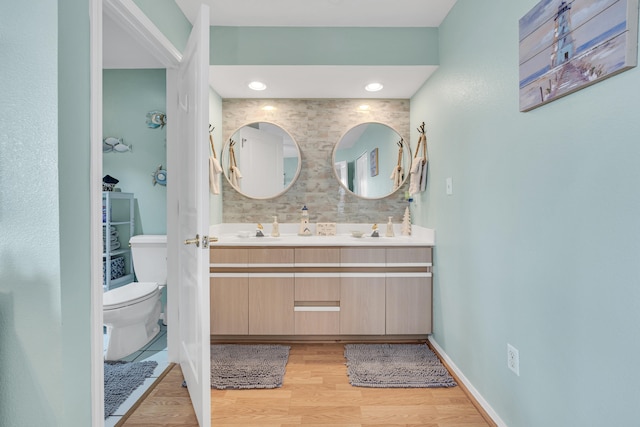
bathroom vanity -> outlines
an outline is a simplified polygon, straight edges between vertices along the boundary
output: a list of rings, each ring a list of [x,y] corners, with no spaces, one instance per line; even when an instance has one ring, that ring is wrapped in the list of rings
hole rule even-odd
[[[301,236],[284,234],[280,237],[254,237],[242,238],[230,233],[219,235],[219,240],[210,246],[210,304],[211,334],[213,340],[254,340],[277,339],[300,340],[344,340],[357,339],[378,340],[426,338],[432,327],[432,261],[433,231],[424,229],[411,236],[373,238],[368,236],[357,238],[345,233],[334,236]]]

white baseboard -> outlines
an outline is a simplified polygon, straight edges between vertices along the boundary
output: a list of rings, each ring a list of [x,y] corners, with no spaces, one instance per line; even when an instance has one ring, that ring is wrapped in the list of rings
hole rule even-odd
[[[432,345],[438,354],[446,363],[464,385],[487,414],[496,424],[499,427],[508,427],[505,423],[488,403],[469,381],[455,364],[438,344],[431,334],[428,338],[429,343]]]

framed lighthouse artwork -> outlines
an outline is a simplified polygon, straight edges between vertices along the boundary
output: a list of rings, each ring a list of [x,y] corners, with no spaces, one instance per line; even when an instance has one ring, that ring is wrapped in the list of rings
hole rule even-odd
[[[542,0],[519,21],[519,89],[520,111],[528,111],[619,73],[637,65],[638,47],[638,0]]]

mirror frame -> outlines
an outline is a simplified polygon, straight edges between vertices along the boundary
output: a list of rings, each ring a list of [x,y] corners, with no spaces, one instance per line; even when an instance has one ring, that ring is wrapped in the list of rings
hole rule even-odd
[[[368,200],[377,200],[386,198],[391,196],[404,186],[408,178],[412,160],[412,154],[409,141],[404,138],[398,130],[386,123],[377,121],[366,121],[353,125],[343,133],[334,146],[332,153],[332,168],[334,176],[341,188],[350,194],[361,199]],[[370,197],[360,195],[350,190],[341,180],[336,169],[336,153],[340,144],[348,133],[360,126],[366,124],[377,124],[385,126],[395,132],[404,142],[403,151],[407,155],[403,154],[403,161],[404,163],[405,156],[408,155],[408,164],[403,164],[404,172],[404,176],[402,182],[397,188],[382,196]]]
[[[253,200],[270,200],[281,196],[291,189],[296,182],[300,174],[302,166],[302,153],[299,144],[289,131],[279,124],[274,122],[263,120],[256,120],[245,123],[231,132],[224,145],[220,154],[220,159],[223,170],[223,174],[231,187],[232,188],[241,195]],[[265,123],[280,128],[283,132],[287,134],[293,143],[298,155],[298,165],[295,173],[288,185],[275,195],[259,197],[248,195],[240,189],[233,185],[228,175],[228,164],[224,164],[223,160],[226,158],[229,163],[229,151],[230,141],[233,136],[242,129],[257,123]],[[246,170],[243,175],[247,173]]]

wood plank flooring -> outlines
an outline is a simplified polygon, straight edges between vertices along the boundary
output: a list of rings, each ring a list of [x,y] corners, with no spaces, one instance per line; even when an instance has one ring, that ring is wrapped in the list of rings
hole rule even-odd
[[[386,389],[354,387],[349,384],[345,364],[343,344],[292,344],[282,388],[263,390],[211,390],[212,426],[220,427],[231,426],[279,427],[306,426],[336,426],[347,427],[384,426],[388,427],[407,426],[438,427],[494,427],[494,423],[478,410],[461,387],[424,389]],[[125,427],[168,426],[197,427],[197,421],[190,404],[187,390],[181,386],[183,377],[177,364],[158,384],[128,418],[124,419],[120,425]]]

